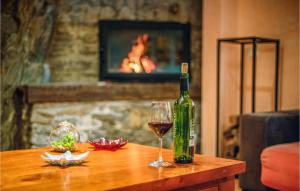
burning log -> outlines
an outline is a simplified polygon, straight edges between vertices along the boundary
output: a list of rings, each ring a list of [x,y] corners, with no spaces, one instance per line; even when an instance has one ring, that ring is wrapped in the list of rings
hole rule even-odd
[[[149,56],[145,55],[149,38],[150,37],[146,34],[142,34],[144,35],[138,35],[138,36],[135,43],[132,47],[131,51],[128,53],[128,57],[124,58],[121,65],[120,71],[126,73],[143,73],[141,72],[150,73],[157,68],[156,67],[156,66],[152,60]]]

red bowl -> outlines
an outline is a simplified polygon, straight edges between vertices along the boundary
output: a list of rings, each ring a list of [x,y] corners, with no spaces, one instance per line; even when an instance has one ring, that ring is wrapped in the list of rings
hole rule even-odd
[[[123,139],[124,138],[119,138],[114,140],[110,140],[104,138],[100,138],[91,141],[87,141],[97,149],[95,150],[111,150],[113,151],[118,149],[122,147],[128,143],[128,141]]]

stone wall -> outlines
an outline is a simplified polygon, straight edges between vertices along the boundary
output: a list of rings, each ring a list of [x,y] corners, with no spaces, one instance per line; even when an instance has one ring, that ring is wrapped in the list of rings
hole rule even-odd
[[[31,146],[34,147],[49,146],[49,136],[52,128],[56,126],[60,122],[65,120],[74,124],[80,133],[80,138],[81,142],[85,142],[90,139],[102,137],[114,138],[119,137],[123,137],[134,143],[149,145],[158,146],[158,139],[150,130],[148,126],[149,108],[151,104],[151,101],[102,101],[104,102],[60,103],[56,103],[34,104],[31,120],[32,133],[31,140]],[[199,138],[200,117],[199,108],[199,102],[196,102],[195,128],[196,132]],[[164,138],[164,147],[170,147],[172,139],[172,129]],[[199,140],[197,140],[199,149]]]
[[[175,21],[183,23],[191,23],[192,28],[191,33],[192,73],[193,71],[192,85],[200,87],[201,33],[201,0],[167,0],[163,1],[157,0],[74,0],[70,1],[64,0],[13,0],[7,1],[1,0],[1,77],[2,81],[1,88],[1,150],[20,148],[25,147],[17,144],[17,125],[14,102],[13,101],[16,87],[26,84],[42,84],[62,82],[83,83],[97,83],[99,71],[98,34],[98,27],[97,23],[99,19],[114,19],[166,21]],[[150,135],[145,125],[146,115],[139,119],[140,126],[137,130],[128,125],[121,127],[115,124],[125,124],[126,120],[132,120],[141,113],[145,113],[145,106],[151,102],[137,102],[120,100],[113,102],[82,103],[78,102],[72,103],[49,103],[33,105],[32,116],[22,116],[32,131],[32,143],[34,147],[46,145],[45,141],[39,144],[38,138],[44,140],[49,130],[58,120],[70,117],[82,130],[84,140],[93,135],[100,135],[115,136],[125,133],[132,136],[127,139],[140,143],[152,145],[156,143],[156,139],[152,134]],[[109,114],[97,113],[101,107],[108,108]],[[109,121],[117,112],[117,121]],[[112,122],[118,131],[109,128]],[[123,106],[128,109],[127,114],[123,114]],[[145,134],[144,138],[140,138],[135,134]],[[93,126],[93,121],[98,123],[97,127]],[[87,125],[91,125],[90,129],[85,129]],[[79,112],[72,108],[80,108]],[[118,115],[125,117],[118,119]],[[102,123],[104,129],[100,129]],[[198,108],[201,108],[198,101]],[[152,140],[147,139],[152,136]],[[67,112],[76,112],[71,114]]]
[[[19,147],[15,143],[15,139],[17,128],[16,124],[13,97],[17,86],[25,84],[38,84],[42,82],[43,74],[43,65],[46,58],[57,15],[56,2],[51,0],[32,0],[28,3],[30,1],[20,0],[11,0],[7,1],[1,0],[1,150],[17,148]]]

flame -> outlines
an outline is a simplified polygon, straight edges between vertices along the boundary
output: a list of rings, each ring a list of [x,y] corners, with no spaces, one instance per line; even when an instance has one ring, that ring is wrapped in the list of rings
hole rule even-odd
[[[143,72],[150,73],[154,70],[156,69],[156,65],[154,63],[151,58],[145,55],[147,44],[149,37],[146,33],[142,35],[138,35],[138,36],[135,43],[132,47],[131,51],[129,52],[127,57],[123,59],[121,66],[120,71],[126,73],[139,73]]]

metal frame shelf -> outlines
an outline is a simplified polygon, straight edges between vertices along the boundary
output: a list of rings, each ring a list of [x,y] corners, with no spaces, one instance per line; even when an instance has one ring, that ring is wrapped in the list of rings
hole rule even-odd
[[[244,85],[244,50],[246,45],[252,45],[252,74],[252,107],[250,111],[255,112],[256,78],[256,68],[257,46],[259,44],[274,43],[275,47],[276,54],[275,61],[275,73],[274,104],[274,110],[277,111],[278,109],[278,92],[279,60],[279,56],[280,40],[276,39],[258,37],[254,36],[249,37],[231,38],[221,38],[217,39],[217,150],[218,156],[220,153],[219,143],[220,119],[219,121],[220,113],[220,81],[221,77],[220,76],[221,66],[220,62],[221,56],[221,43],[228,43],[237,44],[241,46],[240,77],[240,114],[243,114],[243,103],[244,91],[243,93]]]

